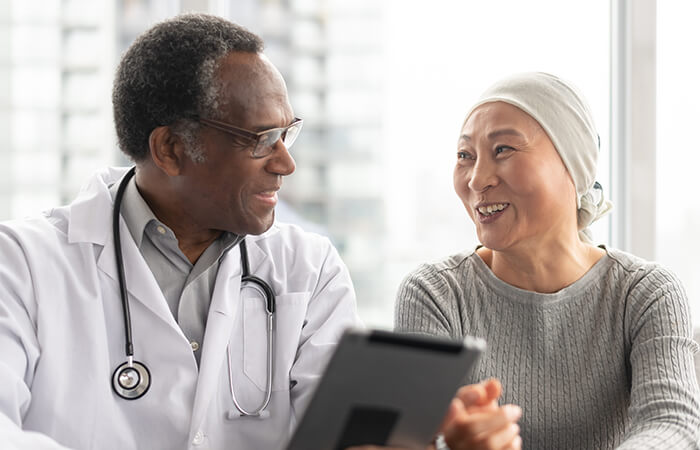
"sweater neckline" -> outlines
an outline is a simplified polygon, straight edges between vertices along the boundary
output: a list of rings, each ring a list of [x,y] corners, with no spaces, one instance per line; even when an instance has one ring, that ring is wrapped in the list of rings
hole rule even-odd
[[[580,295],[585,291],[599,282],[601,274],[607,272],[614,260],[610,255],[608,250],[604,245],[598,246],[606,252],[584,275],[573,283],[554,293],[540,293],[519,288],[508,283],[498,278],[478,254],[474,251],[470,257],[473,261],[474,266],[478,276],[484,283],[486,287],[507,298],[516,301],[531,303],[554,303]]]

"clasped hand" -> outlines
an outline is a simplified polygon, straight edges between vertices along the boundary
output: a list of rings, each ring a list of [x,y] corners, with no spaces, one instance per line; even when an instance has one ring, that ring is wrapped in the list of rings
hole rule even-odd
[[[503,391],[499,380],[491,379],[481,383],[465,386],[459,389],[451,404],[440,428],[440,433],[444,435],[445,442],[451,450],[520,450],[522,445],[522,440],[519,434],[520,429],[517,423],[522,414],[521,408],[515,405],[508,405],[498,406],[498,399]],[[347,450],[393,450],[386,447],[368,446],[353,447]],[[430,445],[426,450],[435,450],[435,445]]]

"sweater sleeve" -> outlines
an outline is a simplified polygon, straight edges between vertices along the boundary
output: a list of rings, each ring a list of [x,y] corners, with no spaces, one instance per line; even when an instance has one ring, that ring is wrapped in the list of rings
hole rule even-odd
[[[678,279],[669,271],[656,267],[640,279],[631,289],[627,299],[625,327],[630,347],[629,360],[631,372],[631,393],[629,411],[630,422],[620,449],[646,449],[659,448],[692,449],[700,448],[700,394],[694,368],[694,355],[698,350],[698,346],[692,338],[692,328],[688,303],[685,293]]]
[[[451,319],[455,314],[454,308],[457,303],[455,295],[439,272],[431,265],[424,264],[405,278],[399,287],[395,304],[394,330],[404,332],[416,332],[446,337],[462,338],[460,327]]]

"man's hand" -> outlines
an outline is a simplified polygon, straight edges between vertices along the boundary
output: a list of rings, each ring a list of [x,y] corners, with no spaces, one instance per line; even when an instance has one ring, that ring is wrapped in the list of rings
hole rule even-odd
[[[492,379],[481,383],[462,387],[453,400],[441,427],[446,442],[451,450],[494,449],[504,450],[509,449],[519,450],[522,444],[517,423],[521,416],[522,412],[518,406],[512,405],[499,406],[497,402],[502,390],[499,380]]]

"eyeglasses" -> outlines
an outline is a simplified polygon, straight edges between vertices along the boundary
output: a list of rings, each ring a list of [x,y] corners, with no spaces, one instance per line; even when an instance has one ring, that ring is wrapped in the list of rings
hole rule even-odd
[[[291,124],[285,127],[268,129],[260,132],[255,132],[243,129],[220,121],[209,119],[199,118],[198,121],[202,124],[229,134],[244,138],[255,143],[252,153],[253,158],[262,158],[268,156],[273,152],[275,144],[281,139],[288,150],[295,141],[302,127],[303,121],[301,118],[295,118]]]

